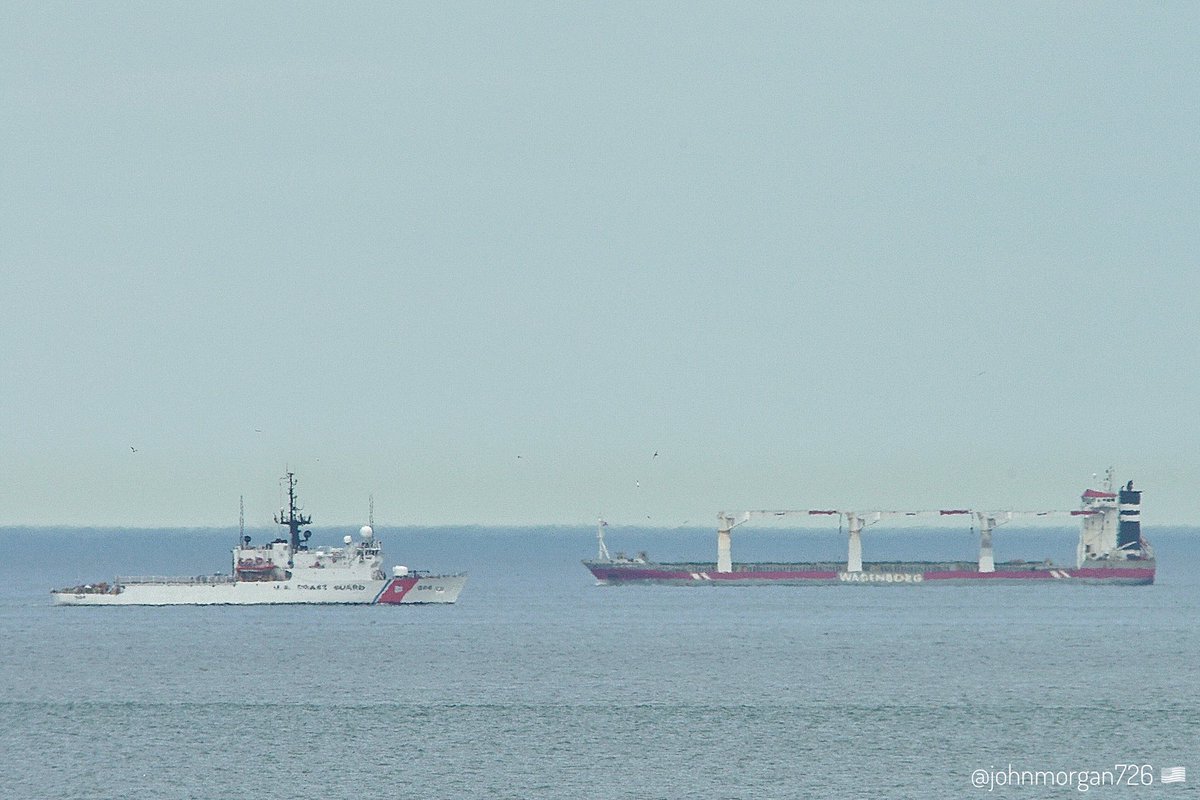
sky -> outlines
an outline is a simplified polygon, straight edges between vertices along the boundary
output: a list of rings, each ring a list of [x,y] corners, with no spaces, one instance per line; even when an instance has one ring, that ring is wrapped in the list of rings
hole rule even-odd
[[[244,496],[247,525],[270,524],[285,468],[296,472],[302,502],[317,526],[363,523],[372,496],[378,524],[567,524],[714,525],[717,511],[756,508],[1069,508],[1107,466],[1142,490],[1145,524],[1194,524],[1200,473],[1200,136],[1200,5],[1193,3],[601,3],[0,2],[0,525],[234,526]]]

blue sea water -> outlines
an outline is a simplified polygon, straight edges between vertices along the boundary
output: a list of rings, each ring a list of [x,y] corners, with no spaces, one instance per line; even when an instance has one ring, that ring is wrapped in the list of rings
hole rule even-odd
[[[1200,629],[1200,530],[1147,530],[1159,553],[1158,583],[1149,587],[1062,586],[598,587],[578,561],[595,553],[594,531],[586,529],[379,529],[389,564],[471,573],[459,604],[448,607],[63,608],[50,605],[49,588],[128,574],[199,574],[226,571],[234,530],[5,530],[0,538],[0,798],[526,798],[1063,797],[1083,794],[1075,777],[1065,786],[997,786],[996,773],[1028,771],[1110,772],[1134,763],[1134,785],[1088,787],[1087,797],[1196,796],[1200,782]],[[734,537],[737,560],[838,557],[845,544],[833,534],[774,532]],[[662,559],[713,558],[715,532],[612,529],[610,549],[645,550]],[[867,558],[972,558],[971,538],[911,532],[866,538]],[[1073,532],[1013,531],[997,536],[997,556],[1073,560]],[[1185,784],[1161,785],[1159,769],[1187,766]],[[316,530],[316,543],[336,543],[344,531]],[[989,786],[973,787],[974,771],[985,770]]]

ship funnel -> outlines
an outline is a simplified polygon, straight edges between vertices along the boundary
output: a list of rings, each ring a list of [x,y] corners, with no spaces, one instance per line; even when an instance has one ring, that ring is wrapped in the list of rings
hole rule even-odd
[[[1133,489],[1133,484],[1130,480],[1127,485],[1119,491],[1119,512],[1118,549],[1127,550],[1141,550],[1140,517],[1140,499],[1141,491]]]

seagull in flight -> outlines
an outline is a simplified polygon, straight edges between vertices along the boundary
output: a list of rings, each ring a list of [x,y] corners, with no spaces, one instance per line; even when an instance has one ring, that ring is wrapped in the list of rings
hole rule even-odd
[[[138,452],[136,448],[137,447],[135,447],[131,445],[130,447],[131,451],[135,453]]]

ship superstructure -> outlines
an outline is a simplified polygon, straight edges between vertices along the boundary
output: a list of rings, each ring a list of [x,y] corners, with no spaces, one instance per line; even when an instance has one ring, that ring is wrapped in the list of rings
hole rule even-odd
[[[257,545],[242,530],[237,544],[232,550],[231,573],[196,577],[118,577],[112,581],[53,590],[54,603],[64,605],[379,604],[455,603],[465,583],[466,574],[434,575],[395,565],[389,575],[384,572],[382,548],[370,524],[360,527],[358,540],[347,534],[341,547],[309,547],[311,517],[302,513],[297,501],[295,473],[286,472],[287,504],[275,518],[275,522],[288,528],[288,537]]]
[[[718,514],[717,562],[653,562],[643,553],[633,558],[620,554],[611,557],[604,542],[604,521],[597,528],[599,545],[597,558],[582,562],[601,584],[654,583],[681,585],[852,584],[890,585],[894,584],[1000,582],[1023,583],[1034,581],[1062,583],[1151,584],[1155,578],[1155,553],[1140,531],[1140,493],[1131,482],[1113,492],[1111,468],[1102,489],[1088,489],[1082,494],[1080,508],[1066,511],[978,511],[966,508],[907,511],[853,511],[830,509],[744,511]],[[847,532],[847,559],[840,562],[735,563],[732,557],[732,531],[755,518],[837,517]],[[921,562],[879,562],[863,561],[863,530],[890,517],[967,517],[979,531],[978,559],[974,561]],[[992,537],[997,527],[1020,517],[1054,517],[1081,517],[1082,523],[1075,566],[1062,566],[1046,561],[995,561]]]

